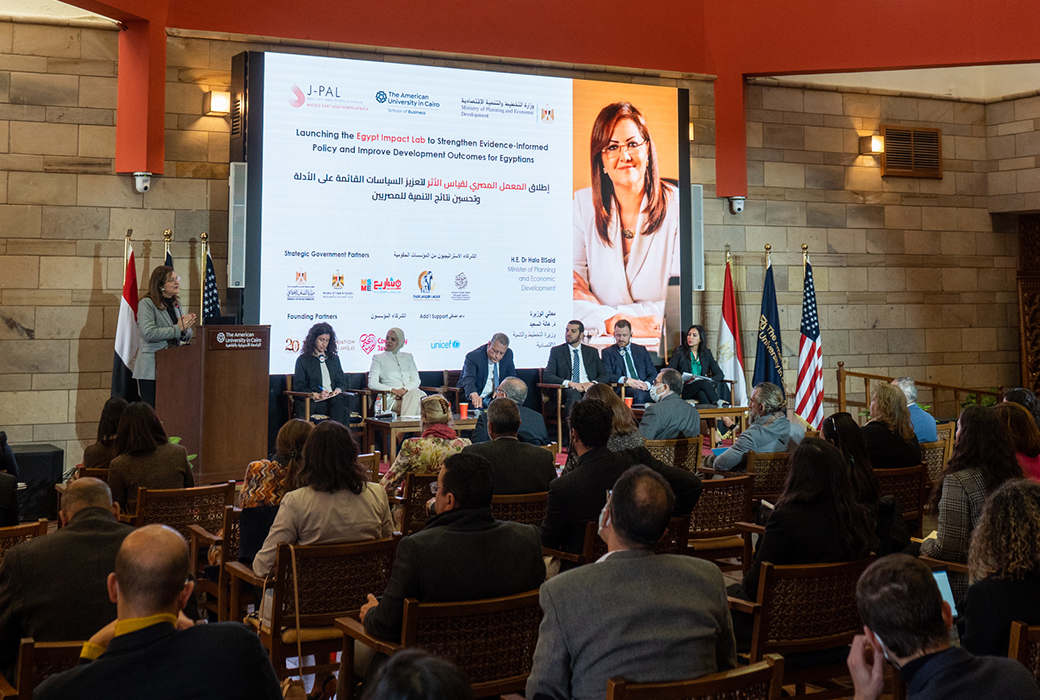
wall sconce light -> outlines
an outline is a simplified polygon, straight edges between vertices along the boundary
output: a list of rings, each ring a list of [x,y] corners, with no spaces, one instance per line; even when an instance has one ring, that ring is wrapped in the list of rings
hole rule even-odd
[[[230,92],[226,91],[211,91],[204,94],[203,112],[207,115],[216,116],[226,115],[230,112],[231,98]]]
[[[859,151],[861,155],[869,155],[876,156],[884,153],[884,136],[879,135],[861,136],[859,142]]]
[[[695,140],[695,136],[694,123],[690,121],[689,126],[689,141],[693,142]]]

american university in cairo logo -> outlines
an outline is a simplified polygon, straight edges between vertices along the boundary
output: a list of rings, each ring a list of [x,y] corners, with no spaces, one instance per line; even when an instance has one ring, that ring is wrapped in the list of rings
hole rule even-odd
[[[382,104],[387,102],[388,97],[385,91],[380,90],[375,93],[375,98],[378,103]]]

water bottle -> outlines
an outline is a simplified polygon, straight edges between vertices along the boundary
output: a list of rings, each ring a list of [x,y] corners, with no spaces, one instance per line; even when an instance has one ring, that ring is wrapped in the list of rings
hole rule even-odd
[[[382,396],[380,395],[376,397],[374,411],[377,416],[383,412],[383,403]]]

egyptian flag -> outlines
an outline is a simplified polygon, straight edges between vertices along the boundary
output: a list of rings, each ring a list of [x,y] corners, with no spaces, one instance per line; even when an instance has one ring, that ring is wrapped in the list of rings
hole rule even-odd
[[[724,293],[722,309],[722,323],[719,334],[717,359],[725,377],[734,381],[730,403],[734,406],[748,406],[745,373],[744,372],[742,347],[737,316],[737,308],[729,261],[726,262]]]
[[[119,313],[117,321],[111,391],[112,397],[120,397],[130,402],[139,400],[136,381],[131,377],[139,348],[139,335],[137,323],[138,285],[133,251],[131,246],[125,274]]]
[[[771,262],[767,263],[758,329],[756,357],[753,378],[753,386],[766,381],[778,386],[784,394],[783,371],[782,359],[783,355],[774,278]]]

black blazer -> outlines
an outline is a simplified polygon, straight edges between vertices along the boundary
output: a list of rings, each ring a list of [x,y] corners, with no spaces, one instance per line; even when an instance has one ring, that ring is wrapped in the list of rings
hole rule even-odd
[[[611,382],[617,382],[623,376],[647,382],[652,385],[658,373],[656,368],[650,357],[649,353],[643,346],[630,342],[628,346],[632,354],[633,363],[637,376],[630,377],[628,369],[620,350],[616,344],[605,348],[600,355]]]
[[[543,374],[543,382],[550,384],[561,384],[565,381],[570,381],[572,374],[572,348],[565,343],[553,347],[550,352],[548,363]],[[580,350],[582,359],[589,381],[601,383],[609,382],[610,378],[595,348],[582,344]]]
[[[995,698],[1005,698],[1019,700],[1035,700],[1040,697],[1035,680],[1026,668],[1013,659],[987,656],[974,656],[968,651],[959,647],[951,647],[945,650],[926,656],[920,664],[910,663],[901,669],[900,674],[907,687],[907,696],[916,700],[989,700]]]
[[[722,370],[708,348],[702,344],[700,351],[700,358],[702,370],[701,374],[712,379],[716,386],[725,378]],[[689,353],[685,348],[680,347],[671,356],[668,366],[682,373],[691,373],[691,363]]]
[[[553,454],[544,448],[522,443],[508,437],[471,445],[463,448],[463,452],[476,454],[486,458],[491,463],[493,470],[493,493],[497,495],[538,493],[548,491],[550,483],[557,477]]]
[[[514,595],[539,588],[546,575],[538,529],[532,526],[495,520],[488,508],[449,511],[431,518],[424,529],[400,540],[390,579],[377,607],[370,609],[364,620],[364,628],[376,638],[397,642],[401,638],[404,598],[414,598],[422,602],[453,602]]]
[[[468,401],[468,397],[473,393],[480,394],[487,381],[488,371],[487,343],[467,353],[458,383],[463,393],[463,401]],[[499,362],[499,382],[508,377],[516,376],[512,350],[507,348],[503,357]]]
[[[541,529],[544,546],[572,553],[581,553],[586,523],[596,521],[606,501],[606,493],[629,467],[639,464],[648,466],[662,475],[669,483],[675,495],[674,515],[690,514],[696,504],[703,488],[700,480],[691,472],[666,465],[653,457],[644,446],[612,453],[606,446],[590,450],[578,458],[577,465],[571,472],[553,481],[549,490],[546,514]]]
[[[529,445],[542,446],[550,444],[550,440],[543,416],[539,413],[524,406],[519,406],[521,421],[518,437],[521,442]],[[473,430],[472,439],[473,444],[488,442],[490,438],[487,425],[488,421],[486,411],[482,411]]]
[[[11,526],[19,525],[19,514],[17,498],[17,477],[0,471],[0,526],[6,527]]]
[[[322,377],[319,358],[313,355],[300,355],[296,362],[293,383],[293,391],[321,393]],[[346,378],[342,370],[338,356],[326,355],[326,363],[329,373],[332,386],[324,388],[330,391],[338,388],[344,391],[348,389]]]
[[[1021,580],[1000,579],[989,577],[976,582],[968,588],[960,610],[959,631],[962,647],[976,655],[1007,656],[1012,621],[1021,621],[1031,625],[1040,625],[1040,572],[1033,570]]]
[[[907,442],[890,430],[885,424],[878,421],[871,421],[861,429],[865,440],[869,458],[873,469],[898,468],[905,468],[918,465],[922,462],[920,448],[916,435],[912,436],[912,440]]]

